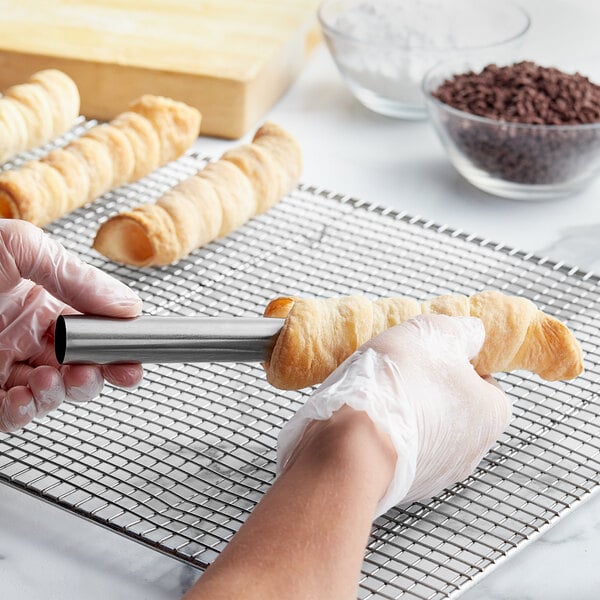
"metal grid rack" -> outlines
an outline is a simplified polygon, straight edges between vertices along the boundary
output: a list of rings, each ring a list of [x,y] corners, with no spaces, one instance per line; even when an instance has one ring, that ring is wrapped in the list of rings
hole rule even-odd
[[[170,267],[135,269],[108,262],[89,248],[98,224],[112,213],[153,199],[203,164],[205,160],[193,152],[135,184],[124,187],[50,225],[46,230],[70,249],[130,285],[142,296],[148,314],[257,316],[272,297],[279,295],[323,296],[356,293],[372,296],[407,295],[420,299],[451,292],[470,294],[490,287],[531,299],[541,308],[567,322],[583,345],[586,373],[574,381],[549,383],[524,372],[498,376],[514,401],[514,421],[471,477],[428,503],[393,510],[376,521],[366,553],[359,590],[359,598],[454,598],[599,488],[600,408],[597,401],[600,366],[599,277],[428,221],[303,185],[270,211]],[[107,386],[101,398],[83,405],[68,404],[19,433],[0,437],[0,481],[203,569],[219,554],[274,479],[275,440],[280,427],[299,407],[309,392],[281,392],[268,386],[260,366],[251,364],[147,365],[143,385],[133,392]],[[37,156],[33,153],[0,167],[0,171]],[[81,123],[71,135],[80,134],[91,122]]]

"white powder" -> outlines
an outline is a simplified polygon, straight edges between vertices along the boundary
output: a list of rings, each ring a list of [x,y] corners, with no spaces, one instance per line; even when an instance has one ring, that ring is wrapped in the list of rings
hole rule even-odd
[[[448,3],[441,0],[416,0],[406,1],[381,0],[374,2],[357,2],[334,20],[332,24],[337,30],[360,40],[388,44],[393,47],[406,49],[433,49],[456,48],[458,44],[455,33],[449,29],[448,17],[453,18],[455,14],[446,14]]]
[[[420,84],[425,72],[436,63],[454,57],[467,48],[477,48],[501,41],[520,32],[524,23],[524,16],[511,5],[489,0],[351,0],[340,3],[342,10],[325,18],[331,28],[342,35],[327,37],[338,66],[357,95],[361,93],[380,96],[388,101],[423,107],[423,101]]]

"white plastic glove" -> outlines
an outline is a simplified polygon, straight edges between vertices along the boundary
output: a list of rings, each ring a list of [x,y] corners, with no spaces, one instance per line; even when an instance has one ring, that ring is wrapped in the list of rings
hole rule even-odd
[[[481,349],[485,335],[483,323],[477,318],[428,315],[416,318],[388,330],[365,344],[334,371],[282,429],[278,441],[278,472],[283,469],[308,424],[313,420],[325,420],[345,404],[357,410],[365,411],[381,432],[389,434],[398,456],[393,479],[377,508],[377,517],[399,503],[405,504],[430,498],[449,486],[469,476],[509,423],[512,409],[509,399],[493,379],[480,377],[469,362]]]
[[[59,315],[79,312],[116,317],[135,317],[141,312],[142,303],[136,294],[122,283],[70,254],[58,243],[44,234],[42,230],[24,221],[0,219],[0,431],[13,431],[24,426],[37,416],[43,416],[64,400],[85,401],[96,397],[101,391],[105,379],[113,384],[128,387],[138,384],[142,376],[142,366],[135,364],[102,366],[76,365],[59,367],[54,354],[54,322]]]

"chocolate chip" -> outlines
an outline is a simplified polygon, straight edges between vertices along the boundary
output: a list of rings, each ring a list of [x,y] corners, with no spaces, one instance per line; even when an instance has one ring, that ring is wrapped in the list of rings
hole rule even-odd
[[[539,66],[530,61],[523,61],[509,66],[499,67],[493,64],[486,66],[479,74],[473,71],[457,75],[443,83],[432,95],[439,100],[455,108],[481,116],[485,113],[489,118],[522,123],[536,123],[540,115],[541,107],[547,107],[557,115],[546,124],[555,124],[556,118],[563,124],[597,122],[599,119],[589,116],[600,113],[600,87],[578,73],[570,74],[562,72],[557,69]]]
[[[578,73],[570,74],[551,67],[541,67],[530,60],[506,66],[489,65],[479,72],[471,71],[459,74],[443,82],[432,94],[439,101],[459,110],[499,122],[495,124],[469,121],[451,116],[447,117],[446,127],[448,134],[461,152],[470,158],[475,166],[498,178],[521,184],[548,184],[559,183],[577,176],[591,153],[600,152],[600,128],[580,129],[551,129],[532,127],[513,127],[510,123],[563,126],[596,123],[600,123],[600,86]]]

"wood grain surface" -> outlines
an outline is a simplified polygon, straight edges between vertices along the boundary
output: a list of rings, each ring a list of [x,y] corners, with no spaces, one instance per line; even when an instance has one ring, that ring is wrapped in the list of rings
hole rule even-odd
[[[109,119],[125,109],[129,101],[145,93],[166,95],[197,107],[203,114],[202,134],[229,138],[240,137],[253,127],[296,78],[309,52],[320,39],[316,19],[317,0],[49,0],[0,0],[0,90],[25,80],[35,71],[51,67],[61,69],[73,78],[79,87],[82,99],[82,113],[90,118]]]

